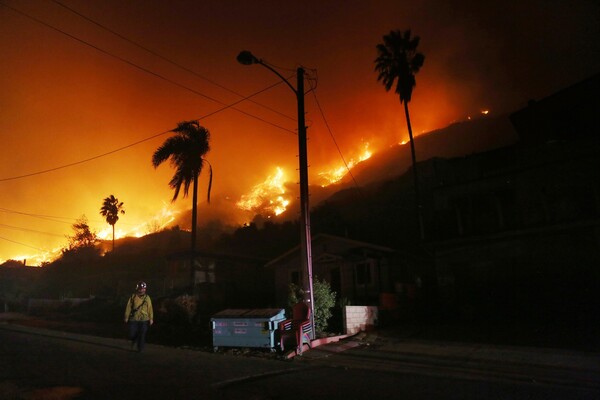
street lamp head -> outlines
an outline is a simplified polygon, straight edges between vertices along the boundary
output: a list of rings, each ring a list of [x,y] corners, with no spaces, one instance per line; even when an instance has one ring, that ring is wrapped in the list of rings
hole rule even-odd
[[[244,50],[239,53],[237,57],[237,60],[240,64],[247,65],[255,64],[260,63],[260,60],[257,58],[249,51]]]

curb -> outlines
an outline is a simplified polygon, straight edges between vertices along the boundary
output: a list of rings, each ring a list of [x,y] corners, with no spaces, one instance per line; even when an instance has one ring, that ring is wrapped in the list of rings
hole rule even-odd
[[[302,354],[312,349],[325,345],[329,344],[336,343],[344,339],[355,336],[356,335],[340,335],[338,336],[334,336],[316,339],[311,342],[310,346],[306,344],[302,344],[302,349],[301,353],[296,350],[292,350],[283,355],[285,359],[291,359],[297,356],[302,356]]]

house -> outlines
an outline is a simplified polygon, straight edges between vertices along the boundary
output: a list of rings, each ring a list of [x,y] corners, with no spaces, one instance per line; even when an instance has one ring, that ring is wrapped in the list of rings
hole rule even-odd
[[[36,267],[27,267],[25,261],[22,262],[18,261],[10,260],[0,265],[0,312],[16,311],[23,311],[26,306],[26,296],[32,285],[37,284],[41,278],[43,273],[42,268]]]
[[[326,234],[317,234],[312,239],[311,253],[312,259],[313,279],[326,280],[337,295],[337,299],[353,304],[372,305],[379,304],[380,294],[394,292],[392,277],[396,252],[391,248]],[[274,278],[276,305],[287,305],[289,285],[294,284],[304,288],[305,273],[302,269],[300,259],[300,248],[297,246],[266,264],[266,269],[272,271]]]
[[[272,281],[263,269],[264,259],[224,254],[219,254],[204,252],[195,252],[193,256],[194,264],[194,290],[200,297],[211,303],[213,308],[241,308],[264,307],[272,302]],[[165,284],[168,291],[175,292],[189,289],[191,280],[190,267],[191,253],[188,251],[167,255],[167,266],[165,274]]]
[[[448,313],[455,311],[470,318],[503,314],[502,317],[527,319],[534,318],[551,319],[570,318],[586,320],[592,316],[600,303],[597,294],[600,289],[598,270],[600,263],[600,160],[599,88],[600,74],[541,100],[530,103],[527,107],[512,114],[510,118],[520,138],[516,145],[454,159],[433,159],[426,162],[435,173],[435,185],[428,188],[427,222],[430,235],[428,245],[434,255],[439,287],[440,303]]]

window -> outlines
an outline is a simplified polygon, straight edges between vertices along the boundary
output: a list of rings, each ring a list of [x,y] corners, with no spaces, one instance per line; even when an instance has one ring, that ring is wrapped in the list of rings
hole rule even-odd
[[[194,280],[195,284],[206,283],[215,283],[215,265],[214,261],[210,262],[202,263],[195,259],[195,263]]]
[[[356,274],[356,281],[357,285],[368,285],[372,283],[371,264],[366,262],[357,264],[355,268]]]

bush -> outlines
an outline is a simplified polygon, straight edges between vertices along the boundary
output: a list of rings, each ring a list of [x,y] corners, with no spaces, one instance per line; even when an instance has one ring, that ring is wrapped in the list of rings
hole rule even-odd
[[[336,293],[332,291],[328,282],[320,280],[317,278],[313,280],[314,303],[314,314],[315,332],[324,332],[328,326],[328,322],[332,315],[332,311],[331,311],[335,304]],[[289,289],[288,306],[291,307],[304,299],[304,290],[297,285],[293,284],[290,284]]]
[[[161,313],[164,320],[174,323],[181,323],[188,324],[192,322],[195,316],[198,305],[197,298],[186,294],[173,298],[169,298],[165,299],[160,302],[159,311]]]

